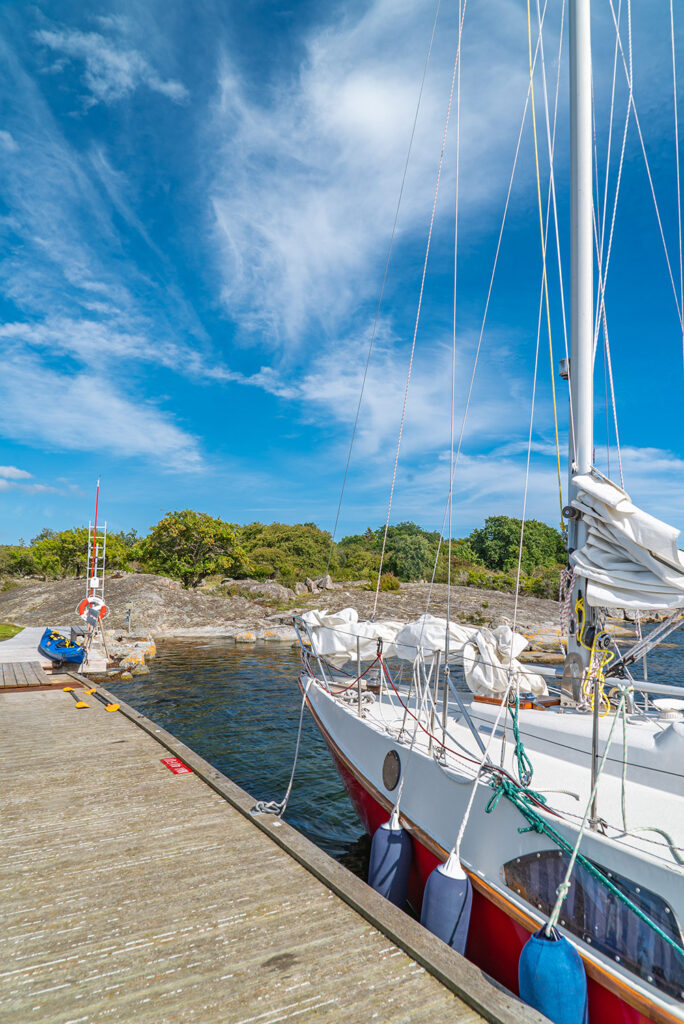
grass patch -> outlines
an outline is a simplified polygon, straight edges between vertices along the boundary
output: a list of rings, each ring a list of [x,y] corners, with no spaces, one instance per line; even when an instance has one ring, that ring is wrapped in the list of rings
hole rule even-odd
[[[23,628],[23,627],[8,623],[0,623],[0,641],[12,638],[20,632]]]

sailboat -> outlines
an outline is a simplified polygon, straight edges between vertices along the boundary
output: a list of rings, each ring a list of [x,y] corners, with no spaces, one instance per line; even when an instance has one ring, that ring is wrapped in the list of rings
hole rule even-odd
[[[678,532],[634,505],[626,491],[602,475],[593,464],[594,232],[592,221],[592,92],[589,0],[570,0],[571,220],[571,347],[567,365],[572,428],[569,432],[567,524],[569,557],[562,603],[567,652],[562,672],[519,662],[526,641],[506,625],[492,631],[425,615],[413,623],[360,621],[351,608],[333,616],[312,611],[295,620],[302,647],[301,691],[364,825],[370,836],[402,836],[397,871],[385,893],[400,904],[408,897],[417,912],[436,868],[468,880],[466,917],[459,908],[458,949],[513,992],[523,991],[521,959],[532,935],[565,939],[586,975],[587,1006],[577,1012],[594,1024],[669,1024],[684,1020],[684,709],[680,688],[650,683],[634,675],[642,655],[684,620],[684,555],[677,546]],[[659,624],[625,650],[606,629],[606,608],[660,611]],[[454,666],[463,666],[467,691],[454,685]]]

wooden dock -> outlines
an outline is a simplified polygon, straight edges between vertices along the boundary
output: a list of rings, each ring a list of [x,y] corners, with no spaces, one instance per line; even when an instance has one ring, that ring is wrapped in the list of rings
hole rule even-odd
[[[43,686],[49,679],[39,661],[17,662],[0,663],[0,689],[11,688],[23,688]]]
[[[54,662],[39,651],[39,647],[44,631],[44,627],[25,627],[15,636],[0,642],[0,665],[9,665],[19,663],[27,663],[38,664],[45,669],[52,669]],[[107,658],[104,648],[100,642],[96,640],[91,646],[82,667],[83,672],[101,673],[106,671],[107,665]],[[58,627],[57,631],[69,636],[70,632],[70,627]]]
[[[0,970],[0,1021],[15,1024],[241,1024],[394,1022],[536,1024],[545,1020],[492,982],[285,823],[269,815],[251,817],[252,798],[164,730],[125,705],[111,714],[92,696],[79,694],[90,706],[79,711],[68,693],[53,690],[0,692],[1,814],[3,955]],[[161,760],[176,755],[194,771],[174,776]]]

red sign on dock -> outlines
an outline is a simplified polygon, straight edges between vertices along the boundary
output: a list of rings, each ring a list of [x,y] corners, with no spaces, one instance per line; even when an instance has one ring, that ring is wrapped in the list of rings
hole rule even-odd
[[[177,775],[189,773],[192,773],[192,769],[178,758],[174,757],[169,757],[160,759],[162,764],[164,764],[173,774]]]

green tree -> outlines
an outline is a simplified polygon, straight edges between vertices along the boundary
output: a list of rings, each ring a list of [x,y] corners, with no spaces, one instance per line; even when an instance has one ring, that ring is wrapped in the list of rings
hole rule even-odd
[[[338,545],[338,560],[340,568],[338,576],[346,580],[369,579],[375,579],[380,565],[380,551],[369,550],[360,543],[353,542]]]
[[[388,539],[388,545],[385,560],[384,569],[400,579],[406,581],[423,579],[431,577],[437,547],[426,534],[401,532]]]
[[[521,520],[503,516],[487,517],[483,528],[473,530],[468,539],[471,547],[484,566],[490,569],[502,571],[512,571],[517,565],[520,542]],[[550,567],[566,561],[565,545],[562,536],[558,531],[544,523],[534,520],[530,520],[525,523],[522,554],[522,570],[527,573],[538,567]]]
[[[258,579],[276,578],[290,583],[308,576],[316,576],[326,572],[330,555],[331,537],[329,532],[321,530],[313,523],[288,525],[279,523],[265,524],[254,522],[240,529],[240,540],[249,558],[250,566],[249,571]],[[330,564],[330,572],[334,573],[338,568],[334,552]]]
[[[87,527],[78,527],[56,532],[45,528],[31,543],[30,552],[38,572],[47,578],[55,578],[73,575],[77,577],[86,575],[88,568],[88,538],[89,532]],[[125,568],[128,563],[128,552],[119,535],[109,534],[106,541],[106,567],[110,569],[115,568]],[[98,533],[98,542],[102,544],[103,534]]]
[[[0,546],[0,576],[24,576],[34,574],[37,570],[34,559],[29,548],[22,544]]]
[[[168,512],[151,530],[139,547],[143,567],[151,571],[181,580],[186,587],[197,585],[205,576],[216,573],[244,573],[249,567],[249,562],[238,540],[236,526],[204,513],[187,510]]]
[[[388,527],[383,569],[406,581],[430,577],[439,542],[439,533],[426,531],[413,522],[407,521]],[[376,553],[378,561],[373,567],[376,573],[379,566],[379,557],[382,551],[384,534],[384,526],[373,531],[369,527],[364,534],[353,535],[343,538],[338,547],[338,556],[341,564],[345,566],[353,559],[358,565],[362,562],[360,551]],[[353,574],[344,573],[349,578],[353,578]]]

